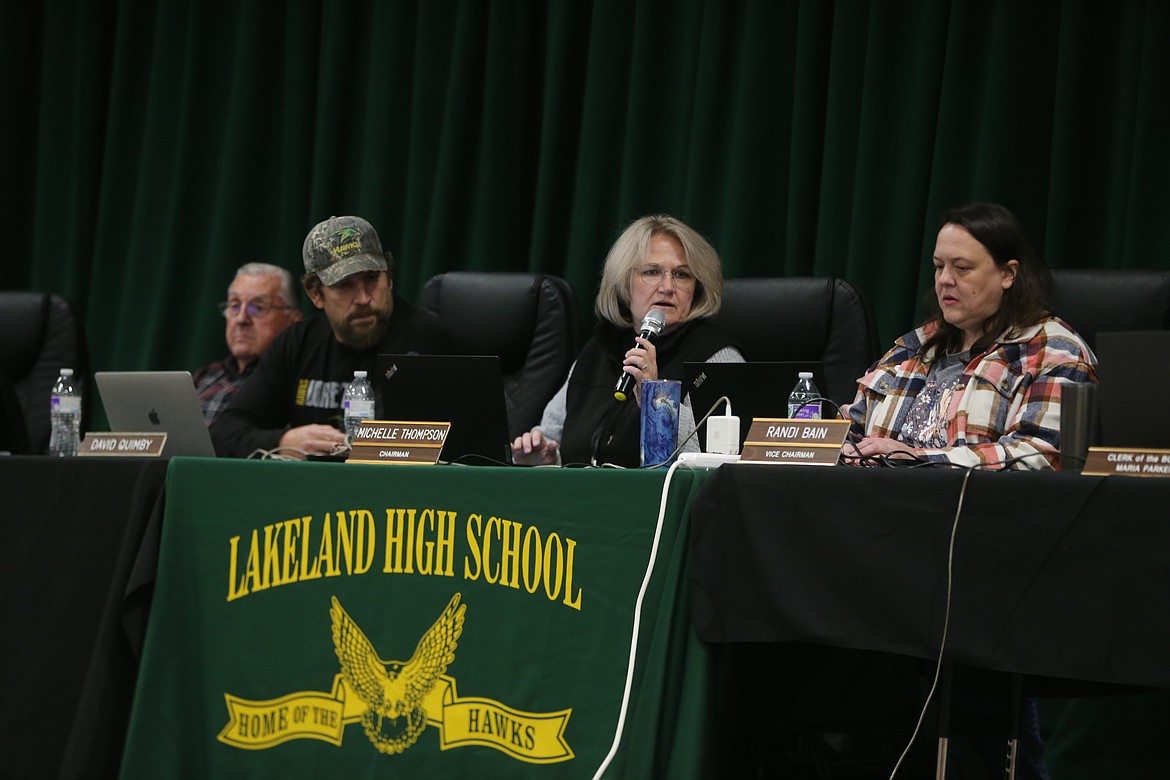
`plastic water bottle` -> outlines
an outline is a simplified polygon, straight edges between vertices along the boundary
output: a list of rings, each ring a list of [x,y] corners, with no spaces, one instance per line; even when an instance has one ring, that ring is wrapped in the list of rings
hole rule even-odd
[[[51,424],[51,434],[49,450],[51,456],[62,457],[77,456],[80,447],[81,397],[73,378],[73,368],[62,368],[59,376],[52,389],[50,410]]]
[[[375,414],[375,402],[372,386],[367,378],[367,372],[363,370],[356,370],[352,381],[347,385],[343,398],[343,420],[347,443],[351,444],[361,421],[373,419]]]
[[[798,372],[798,381],[789,396],[788,403],[788,415],[790,419],[821,419],[821,401],[812,399],[818,399],[822,396],[812,380],[812,372]]]

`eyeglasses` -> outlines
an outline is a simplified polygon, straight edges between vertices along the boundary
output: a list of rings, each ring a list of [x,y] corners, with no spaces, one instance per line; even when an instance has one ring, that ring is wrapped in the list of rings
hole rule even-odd
[[[291,306],[282,306],[270,305],[255,301],[244,303],[240,301],[220,302],[217,307],[221,315],[225,317],[238,317],[242,309],[251,319],[263,319],[271,312],[275,310],[290,310]]]
[[[695,276],[689,269],[682,267],[669,270],[654,266],[640,269],[637,273],[644,283],[656,286],[660,284],[665,276],[670,276],[675,286],[682,288],[689,288],[694,286],[696,282]]]

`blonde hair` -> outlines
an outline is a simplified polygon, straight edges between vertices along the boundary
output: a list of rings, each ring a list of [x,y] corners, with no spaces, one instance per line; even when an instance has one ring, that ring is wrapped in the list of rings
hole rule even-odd
[[[716,251],[702,235],[681,221],[666,215],[649,215],[632,222],[611,246],[606,258],[594,310],[598,317],[618,326],[635,327],[630,310],[630,287],[635,273],[645,261],[653,237],[660,234],[674,238],[682,247],[686,263],[696,280],[691,309],[686,321],[715,315],[721,307],[723,284],[721,261]]]

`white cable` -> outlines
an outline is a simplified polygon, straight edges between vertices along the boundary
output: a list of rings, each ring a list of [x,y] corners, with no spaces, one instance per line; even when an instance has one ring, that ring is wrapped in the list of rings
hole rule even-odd
[[[890,774],[890,780],[893,780],[903,761],[917,738],[930,703],[937,688],[941,670],[949,625],[952,596],[952,576],[954,547],[958,524],[965,495],[968,480],[974,469],[969,467],[965,472],[961,487],[959,499],[952,526],[948,549],[946,588],[946,600],[943,629],[940,642],[935,674],[913,733]]]
[[[658,516],[647,568],[638,594],[634,612],[632,637],[625,686],[615,734],[612,746],[593,776],[593,780],[599,780],[614,758],[621,742],[632,684],[638,641],[642,603],[655,565],[660,537],[663,524],[671,479],[679,465],[676,461],[668,468],[662,491]]]

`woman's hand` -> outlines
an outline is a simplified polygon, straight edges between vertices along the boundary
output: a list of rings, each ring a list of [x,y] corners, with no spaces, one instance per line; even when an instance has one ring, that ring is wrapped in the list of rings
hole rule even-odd
[[[623,370],[635,378],[634,396],[640,406],[641,400],[641,382],[655,380],[658,376],[655,344],[639,335],[636,339],[636,345],[627,352],[624,359]]]
[[[539,427],[537,427],[515,439],[512,445],[512,455],[513,463],[519,465],[555,465],[558,461],[558,441],[545,437]]]
[[[895,439],[887,437],[866,437],[856,442],[846,441],[842,449],[846,465],[865,465],[862,459],[881,455],[911,459],[915,459],[919,456],[917,450]]]

